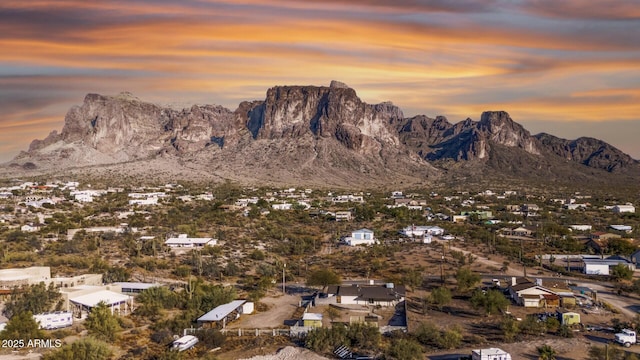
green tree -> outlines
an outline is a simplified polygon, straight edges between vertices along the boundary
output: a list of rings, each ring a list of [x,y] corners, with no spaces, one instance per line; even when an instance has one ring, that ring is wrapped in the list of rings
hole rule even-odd
[[[423,350],[419,343],[411,339],[407,339],[399,338],[401,339],[394,338],[392,341],[387,353],[387,354],[391,359],[406,360],[418,360],[423,359]]]
[[[108,344],[90,337],[82,338],[64,346],[57,350],[46,354],[41,358],[44,360],[106,360],[112,358],[112,352]]]
[[[520,331],[518,324],[513,317],[507,316],[501,321],[500,327],[503,332],[503,334],[505,341],[510,342],[514,341],[516,337]]]
[[[452,299],[452,295],[450,290],[443,286],[437,288],[433,290],[429,296],[429,302],[437,307],[441,311],[444,306],[450,303]]]
[[[423,279],[422,272],[414,269],[403,269],[402,274],[403,272],[402,279],[402,280],[404,284],[409,286],[413,289],[415,289],[421,285],[422,285]]]
[[[519,325],[520,330],[523,334],[532,335],[542,335],[545,333],[546,329],[545,323],[540,321],[535,315],[528,315]]]
[[[118,333],[121,329],[117,318],[112,314],[111,310],[104,302],[100,302],[98,305],[92,308],[85,322],[85,326],[91,335],[95,336],[97,339],[109,342],[113,342],[117,337]]]
[[[448,329],[443,332],[440,341],[440,347],[444,349],[453,349],[459,347],[462,342],[463,337],[461,331],[458,327],[454,326],[454,327]]]
[[[508,299],[503,295],[501,291],[492,289],[485,292],[478,290],[474,292],[470,300],[473,307],[477,309],[483,309],[487,315],[491,315],[497,313],[498,311],[505,310],[510,303]]]
[[[539,355],[538,359],[541,360],[555,360],[557,355],[556,351],[550,346],[546,344],[543,345],[537,348],[538,353]]]
[[[161,314],[163,309],[170,309],[176,307],[179,302],[177,294],[168,288],[161,286],[153,287],[143,290],[136,298],[138,305],[135,311],[136,314],[153,319],[157,319]]]
[[[466,291],[474,287],[478,283],[480,282],[481,278],[478,274],[473,272],[468,268],[459,268],[456,274],[456,278],[458,290],[462,292]]]
[[[322,286],[323,291],[328,285],[340,284],[341,280],[340,276],[330,269],[325,268],[313,271],[309,274],[305,285],[312,286]]]
[[[33,314],[40,314],[51,310],[60,299],[62,295],[56,290],[52,282],[48,287],[42,282],[41,283],[20,289],[14,289],[10,299],[5,303],[4,313],[9,319],[15,314],[29,311]]]
[[[562,337],[569,338],[573,338],[574,336],[574,334],[571,328],[570,328],[566,325],[561,325],[558,330],[558,335]]]
[[[114,266],[116,267],[109,267],[103,274],[103,282],[106,283],[121,282],[125,282],[129,280],[130,276],[130,271],[123,267]]]
[[[630,268],[623,264],[618,264],[611,269],[611,274],[612,278],[616,281],[623,280],[631,280],[633,277],[633,270],[629,269]]]
[[[422,344],[430,346],[439,347],[441,340],[441,333],[439,329],[432,323],[428,322],[422,322],[418,327],[415,332],[416,339]]]
[[[24,340],[25,342],[31,339],[42,339],[46,337],[45,333],[40,329],[38,324],[35,320],[32,313],[29,311],[15,314],[8,322],[4,330],[0,334],[0,338],[4,340]]]

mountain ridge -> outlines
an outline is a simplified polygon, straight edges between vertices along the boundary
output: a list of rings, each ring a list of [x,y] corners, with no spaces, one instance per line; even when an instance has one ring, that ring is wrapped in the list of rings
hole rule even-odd
[[[603,174],[640,174],[640,163],[609,144],[593,138],[563,139],[547,134],[533,135],[504,111],[489,111],[482,113],[479,122],[468,119],[452,124],[443,115],[432,118],[422,115],[405,118],[402,110],[390,102],[367,104],[358,97],[355,90],[340,82],[332,81],[329,86],[276,86],[267,90],[264,100],[242,101],[234,111],[218,105],[196,105],[180,110],[145,102],[128,93],[111,96],[88,94],[81,105],[72,107],[68,112],[61,132],[53,131],[43,140],[34,140],[27,151],[21,153],[9,163],[12,169],[37,169],[42,172],[85,166],[105,166],[131,162],[173,160],[194,167],[208,168],[221,178],[266,179],[287,181],[292,178],[304,183],[309,177],[326,182],[376,184],[401,181],[419,183],[432,182],[458,172],[476,174],[511,171],[515,177],[536,176],[536,168],[568,167],[566,171],[575,172],[594,179]],[[515,172],[509,162],[521,164]],[[593,169],[603,173],[593,175]]]

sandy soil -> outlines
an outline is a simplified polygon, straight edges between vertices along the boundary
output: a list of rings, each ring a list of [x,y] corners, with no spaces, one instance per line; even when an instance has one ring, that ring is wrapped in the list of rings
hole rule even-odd
[[[235,329],[240,328],[244,329],[267,328],[280,328],[284,327],[284,321],[290,319],[297,308],[301,297],[297,295],[275,295],[270,297],[266,297],[260,300],[260,302],[268,306],[268,311],[264,312],[257,312],[251,315],[242,315],[239,320],[233,322],[226,327],[229,329]]]
[[[299,359],[312,360],[325,360],[329,358],[318,355],[308,350],[290,346],[288,346],[278,351],[276,354],[268,355],[261,355],[241,360],[295,360]]]

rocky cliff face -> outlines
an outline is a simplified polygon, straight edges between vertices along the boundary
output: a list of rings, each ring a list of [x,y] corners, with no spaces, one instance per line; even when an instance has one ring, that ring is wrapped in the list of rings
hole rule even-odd
[[[197,105],[180,110],[143,102],[127,93],[114,96],[87,94],[82,105],[69,109],[62,132],[53,131],[45,140],[34,140],[28,150],[13,160],[14,167],[46,169],[121,163],[142,160],[159,164],[170,161],[189,165],[191,169],[207,169],[225,178],[282,179],[303,183],[312,178],[322,184],[391,183],[407,180],[420,182],[460,168],[450,164],[464,163],[466,168],[477,168],[480,174],[489,169],[526,176],[547,169],[543,176],[553,176],[555,168],[570,160],[573,165],[567,172],[572,174],[587,169],[597,169],[611,172],[623,169],[640,169],[639,163],[613,147],[596,139],[582,138],[570,141],[543,134],[533,136],[503,111],[484,112],[478,122],[469,119],[453,124],[444,117],[429,118],[423,115],[405,119],[401,110],[389,102],[371,105],[361,101],[354,90],[344,84],[333,81],[330,86],[277,86],[268,90],[264,100],[242,102],[235,111],[213,105]]]
[[[475,122],[470,119],[452,125],[443,117],[432,119],[420,116],[405,120],[400,125],[398,130],[401,135],[402,142],[415,150],[424,158],[432,161],[449,159],[457,161],[464,160],[487,160],[493,145],[501,145],[508,148],[515,148],[520,149],[530,154],[540,155],[542,151],[542,146],[536,138],[532,137],[530,133],[510,118],[509,114],[503,111],[483,112],[480,122]]]
[[[605,170],[609,172],[614,172],[623,171],[628,168],[638,164],[638,162],[618,149],[603,141],[596,139],[587,137],[583,137],[573,140],[569,140],[561,139],[549,134],[542,133],[535,136],[550,152],[565,159],[572,161],[594,168]]]
[[[305,135],[336,139],[349,149],[362,150],[365,144],[379,142],[395,145],[399,144],[398,134],[391,124],[403,118],[402,111],[391,103],[370,105],[361,101],[354,90],[341,83],[333,81],[329,87],[294,86],[280,86],[269,89],[264,102],[259,103],[249,111],[247,126],[255,139],[298,138]]]

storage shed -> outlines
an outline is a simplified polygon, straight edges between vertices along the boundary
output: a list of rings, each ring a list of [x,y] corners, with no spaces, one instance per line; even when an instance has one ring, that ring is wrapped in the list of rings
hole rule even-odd
[[[572,325],[580,324],[581,322],[580,318],[580,314],[576,312],[570,311],[566,309],[557,309],[558,320],[560,321],[561,325],[571,326]]]
[[[305,313],[302,318],[303,322],[303,326],[308,327],[322,327],[322,323],[323,315],[319,313]]]

